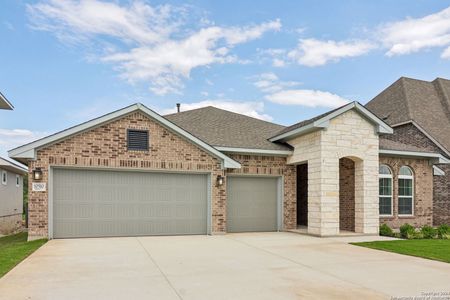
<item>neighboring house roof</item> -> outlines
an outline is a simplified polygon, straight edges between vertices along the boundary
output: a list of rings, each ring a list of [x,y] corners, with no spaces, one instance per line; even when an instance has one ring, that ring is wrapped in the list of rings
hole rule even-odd
[[[24,175],[28,173],[27,169],[19,165],[12,162],[1,157],[0,158],[0,169],[6,170],[17,174]]]
[[[132,105],[92,120],[51,135],[33,142],[11,150],[8,153],[10,157],[18,160],[35,159],[37,150],[75,135],[118,119],[128,114],[138,111],[161,124],[161,125],[182,136],[212,155],[222,160],[224,168],[240,168],[240,164],[236,161],[227,156],[204,141],[183,129],[140,103],[137,103]]]
[[[12,110],[14,107],[6,98],[0,91],[0,109]]]
[[[327,128],[330,120],[350,110],[354,109],[370,122],[377,126],[377,132],[382,133],[393,133],[393,129],[387,124],[366,108],[361,104],[355,101],[330,111],[318,116],[311,119],[300,122],[293,125],[285,128],[280,131],[275,135],[268,140],[273,141],[283,141],[304,134],[320,129]]]
[[[440,148],[444,147],[446,152],[450,152],[450,80],[438,78],[430,82],[416,79],[402,77],[366,104],[366,107],[372,111],[389,124],[394,127],[401,125],[407,122],[413,121],[417,124],[419,129],[423,130]]]
[[[288,145],[277,143],[272,143],[268,139],[284,128],[284,126],[239,114],[210,106],[201,108],[167,115],[165,117],[182,128],[213,146],[222,151],[237,152],[252,152],[252,149],[265,150],[272,153],[287,153],[292,150]]]

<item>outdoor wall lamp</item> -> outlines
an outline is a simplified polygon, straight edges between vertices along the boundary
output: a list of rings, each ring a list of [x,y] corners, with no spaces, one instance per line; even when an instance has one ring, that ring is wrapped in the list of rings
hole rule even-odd
[[[218,186],[222,186],[224,183],[224,177],[220,175],[218,175],[216,181]]]
[[[43,174],[42,170],[40,169],[42,168],[37,168],[33,170],[33,180],[38,180],[36,181],[42,180]]]

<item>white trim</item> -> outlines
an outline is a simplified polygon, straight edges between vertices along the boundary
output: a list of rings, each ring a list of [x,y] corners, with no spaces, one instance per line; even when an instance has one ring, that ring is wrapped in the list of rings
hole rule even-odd
[[[36,159],[36,150],[45,146],[52,144],[76,134],[95,128],[107,122],[110,122],[133,112],[140,111],[169,129],[197,145],[212,155],[223,160],[223,168],[240,168],[241,166],[238,162],[230,158],[216,149],[168,120],[140,103],[137,103],[132,105],[108,114],[92,120],[70,128],[49,136],[36,141],[8,151],[9,157],[16,159]]]
[[[433,166],[433,175],[436,176],[445,176],[445,171],[444,171],[438,167],[434,165]]]
[[[410,121],[406,121],[392,125],[390,126],[394,128],[396,127],[408,124],[412,124],[428,138],[446,154],[449,156],[450,156],[450,152],[436,140],[436,139],[426,132],[424,128],[423,128],[417,123],[413,120],[408,120]]]
[[[450,160],[446,158],[442,155],[438,153],[418,152],[413,151],[391,150],[379,149],[379,154],[398,156],[406,156],[422,158],[429,158],[434,160],[433,163],[440,164],[450,164]]]
[[[7,171],[2,170],[1,175],[1,184],[3,185],[7,185],[8,180],[6,179],[8,179],[8,175]]]
[[[404,165],[399,168],[398,183],[397,182],[398,193],[398,199],[397,208],[398,210],[399,202],[400,198],[411,198],[411,203],[412,207],[411,210],[411,214],[402,214],[398,213],[399,218],[400,217],[410,217],[414,216],[415,208],[414,210],[415,202],[415,196],[414,198],[415,188],[414,171],[408,166]],[[399,180],[401,179],[410,179],[412,182],[412,191],[411,196],[400,196],[400,187]],[[402,167],[406,167],[410,170],[412,175],[400,175],[400,171]]]
[[[8,170],[13,173],[18,174],[24,175],[27,174],[28,170],[25,168],[21,166],[10,161],[0,157],[0,168],[2,168]]]
[[[14,108],[14,106],[8,101],[4,95],[0,92],[0,104],[2,104],[2,102],[5,106],[6,104],[6,108],[2,108],[8,110],[13,110]],[[2,109],[1,107],[0,109]]]
[[[377,125],[377,132],[380,133],[393,134],[393,129],[387,124],[371,112],[361,104],[355,101],[350,103],[323,117],[307,125],[297,128],[285,133],[275,136],[268,140],[272,142],[286,139],[295,137],[306,133],[311,131],[326,128],[330,125],[329,124],[330,120],[352,109],[354,109],[371,122]]]
[[[378,198],[385,197],[383,198],[390,197],[391,199],[391,214],[379,214],[380,217],[393,217],[393,208],[394,210],[393,201],[393,188],[394,190],[393,181],[393,175],[392,170],[389,166],[385,164],[381,164],[380,166],[385,166],[389,169],[390,173],[391,174],[379,174],[379,179],[382,178],[386,178],[391,180],[391,194],[389,195],[382,195],[378,194]]]
[[[273,155],[286,156],[290,155],[294,152],[290,150],[271,150],[261,149],[243,148],[229,147],[219,146],[215,146],[216,149],[223,152],[235,153],[252,154],[258,154]]]

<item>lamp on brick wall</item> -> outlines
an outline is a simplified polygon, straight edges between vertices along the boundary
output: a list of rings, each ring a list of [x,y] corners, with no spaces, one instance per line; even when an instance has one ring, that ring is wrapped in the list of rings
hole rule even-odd
[[[43,174],[42,170],[40,169],[42,168],[37,168],[33,170],[33,180],[38,180],[36,181],[42,180]]]
[[[224,183],[224,177],[220,175],[218,175],[216,179],[216,182],[218,186],[222,186]]]

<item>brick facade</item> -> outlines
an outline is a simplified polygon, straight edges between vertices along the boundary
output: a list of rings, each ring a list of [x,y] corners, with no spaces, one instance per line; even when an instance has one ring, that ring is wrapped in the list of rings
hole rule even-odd
[[[433,224],[437,226],[443,224],[450,224],[450,167],[447,165],[438,165],[439,168],[445,171],[445,176],[433,176]],[[395,127],[393,135],[387,135],[382,137],[385,139],[398,141],[404,144],[415,146],[427,152],[433,152],[441,154],[448,157],[448,155],[423,133],[412,124],[407,124]]]
[[[398,228],[403,224],[408,223],[414,226],[419,227],[425,225],[433,225],[433,175],[432,166],[430,166],[428,160],[422,159],[408,159],[396,157],[390,157],[380,156],[380,164],[384,164],[390,167],[393,173],[393,217],[380,217],[380,223],[384,223],[393,228]],[[400,166],[407,166],[411,168],[414,174],[414,216],[410,217],[402,217],[398,215],[398,177]]]
[[[340,230],[353,231],[355,230],[355,162],[350,159],[346,158],[341,158],[339,162],[339,226]]]
[[[37,151],[37,159],[29,162],[29,239],[48,236],[48,192],[33,192],[31,188],[32,178],[32,169],[41,168],[43,172],[43,182],[48,182],[49,176],[49,167],[54,166],[68,166],[102,168],[155,170],[162,171],[172,171],[201,172],[210,173],[213,179],[212,196],[212,233],[226,232],[226,183],[220,187],[216,185],[214,179],[219,175],[226,176],[226,171],[222,170],[220,161],[195,145],[168,130],[139,112],[134,112],[119,119],[51,145]],[[243,169],[235,171],[250,174],[269,174],[284,175],[285,187],[284,185],[285,229],[295,228],[295,167],[286,166],[286,158],[276,157],[229,155],[243,163]],[[149,130],[150,134],[150,151],[128,151],[126,144],[126,132],[128,128]]]

